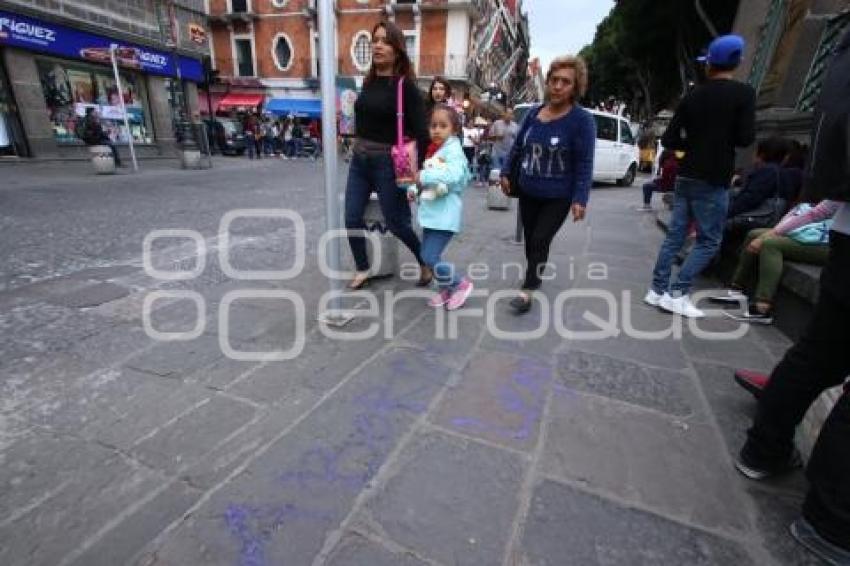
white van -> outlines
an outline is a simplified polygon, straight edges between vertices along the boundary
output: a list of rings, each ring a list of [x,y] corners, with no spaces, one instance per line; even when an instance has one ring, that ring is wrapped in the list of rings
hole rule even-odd
[[[631,186],[634,182],[639,164],[639,150],[636,139],[626,118],[619,115],[588,109],[594,117],[597,130],[593,177],[594,182],[615,182],[621,186]],[[536,104],[519,104],[514,108],[516,120],[519,124]]]

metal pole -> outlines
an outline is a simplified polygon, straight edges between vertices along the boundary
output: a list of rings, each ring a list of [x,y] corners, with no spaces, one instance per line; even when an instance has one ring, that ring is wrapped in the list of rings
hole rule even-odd
[[[118,68],[116,53],[118,45],[113,42],[110,46],[110,53],[113,70],[117,88],[120,108],[123,116],[123,119],[128,136],[129,148],[133,165],[134,171],[138,172],[138,165],[135,152],[133,136],[130,128],[123,95],[123,89]]]
[[[336,139],[337,135],[335,81],[335,54],[336,40],[334,0],[318,0],[318,16],[320,48],[320,77],[322,108],[322,142],[324,149],[324,176],[326,203],[326,227],[328,231],[340,229],[340,196],[337,183],[338,165]],[[331,292],[335,294],[330,303],[328,312],[320,314],[320,320],[333,325],[342,326],[353,318],[341,310],[341,297],[338,296],[342,288],[342,283],[338,278],[332,277],[329,282]],[[328,259],[328,267],[337,273],[340,269],[340,255],[341,251],[339,238],[331,238],[329,242]]]

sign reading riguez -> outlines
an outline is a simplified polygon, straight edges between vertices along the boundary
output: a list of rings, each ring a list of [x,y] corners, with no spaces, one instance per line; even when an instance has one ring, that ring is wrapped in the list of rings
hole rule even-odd
[[[0,11],[0,44],[66,57],[105,64],[110,62],[110,45],[116,42],[110,38],[85,32],[24,16]],[[119,66],[165,76],[175,76],[174,63],[170,54],[132,44],[123,43],[119,45],[117,54]],[[182,77],[194,81],[202,81],[203,73],[200,61],[185,57],[177,57]]]

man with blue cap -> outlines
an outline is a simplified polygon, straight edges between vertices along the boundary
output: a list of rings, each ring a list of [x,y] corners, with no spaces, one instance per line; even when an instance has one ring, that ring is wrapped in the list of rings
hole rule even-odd
[[[733,73],[742,60],[745,44],[739,35],[724,35],[712,41],[705,56],[699,59],[706,67],[707,81],[690,92],[683,98],[662,139],[662,144],[666,149],[685,152],[676,183],[673,211],[667,236],[660,250],[653,274],[652,286],[644,300],[648,304],[669,312],[691,318],[701,318],[705,314],[691,303],[689,293],[695,279],[709,264],[720,248],[728,205],[728,189],[733,175],[736,147],[747,147],[755,141],[755,91],[750,86],[734,80]],[[696,224],[696,244],[671,284],[672,265],[675,257],[684,244],[692,221]]]

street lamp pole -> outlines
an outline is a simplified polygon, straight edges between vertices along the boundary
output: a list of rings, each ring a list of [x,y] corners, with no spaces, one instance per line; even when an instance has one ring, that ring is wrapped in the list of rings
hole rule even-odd
[[[110,45],[110,55],[116,86],[118,93],[119,104],[128,138],[129,149],[131,156],[134,171],[138,172],[138,164],[135,151],[133,135],[129,124],[129,120],[124,99],[123,88],[118,67],[117,57],[116,53],[118,48],[118,44],[114,43]]]
[[[324,148],[324,176],[326,207],[326,231],[333,236],[328,239],[328,266],[332,272],[329,281],[331,296],[327,310],[319,315],[319,321],[334,326],[343,326],[353,319],[352,315],[341,309],[342,282],[337,276],[340,270],[340,259],[341,249],[338,235],[341,229],[340,214],[340,195],[337,182],[338,168],[335,81],[335,52],[336,40],[334,0],[317,0],[320,48],[320,84],[322,108],[322,144]]]

